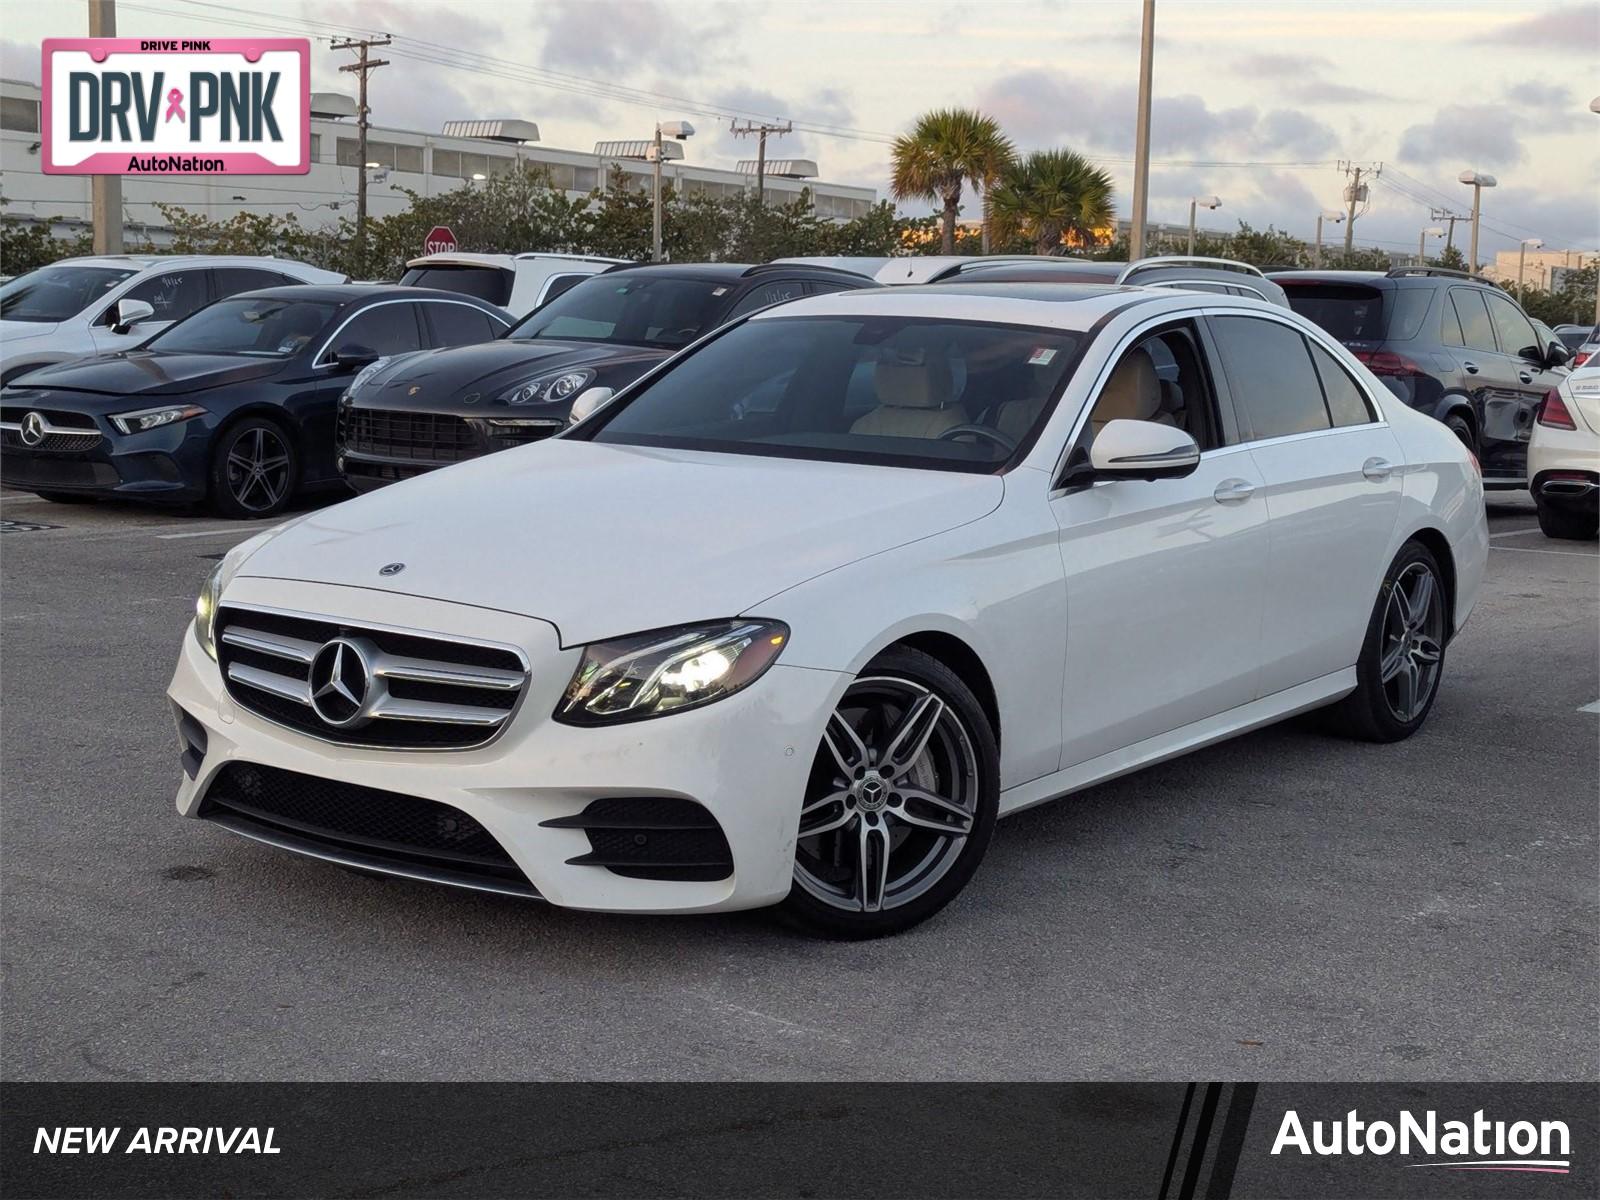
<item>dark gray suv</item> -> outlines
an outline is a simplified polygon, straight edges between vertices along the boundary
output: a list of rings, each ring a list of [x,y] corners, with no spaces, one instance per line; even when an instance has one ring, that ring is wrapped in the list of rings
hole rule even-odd
[[[1305,270],[1272,273],[1269,277],[1285,290],[1291,308],[1339,339],[1408,406],[1433,416],[1450,427],[1480,460],[1486,489],[1513,489],[1527,486],[1527,444],[1540,401],[1559,383],[1571,352],[1559,339],[1542,337],[1517,303],[1504,291],[1483,278],[1445,269],[1412,267],[1382,272]]]

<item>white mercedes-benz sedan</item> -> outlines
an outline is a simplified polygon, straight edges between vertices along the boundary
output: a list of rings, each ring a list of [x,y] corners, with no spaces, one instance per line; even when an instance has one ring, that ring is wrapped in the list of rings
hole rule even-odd
[[[779,905],[806,927],[844,938],[890,934],[930,917],[973,877],[998,817],[1303,711],[1325,707],[1349,733],[1383,743],[1415,733],[1437,696],[1449,643],[1473,609],[1488,551],[1482,484],[1473,460],[1447,428],[1402,406],[1335,341],[1289,311],[1242,298],[1151,289],[1028,284],[861,290],[798,300],[720,330],[668,361],[558,438],[427,475],[304,517],[236,547],[207,582],[170,688],[183,750],[178,810],[271,845],[357,868],[615,912],[698,912]]]

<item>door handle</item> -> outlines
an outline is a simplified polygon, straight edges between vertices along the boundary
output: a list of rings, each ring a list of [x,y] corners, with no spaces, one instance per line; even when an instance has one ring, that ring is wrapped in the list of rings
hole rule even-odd
[[[1378,482],[1385,480],[1392,474],[1393,466],[1389,461],[1380,457],[1374,457],[1366,460],[1362,468],[1363,476],[1371,481]]]
[[[1470,361],[1466,361],[1462,363],[1465,371],[1470,374],[1476,374],[1479,372],[1479,368],[1476,363]]]
[[[1524,370],[1519,372],[1519,379],[1521,383],[1528,384],[1532,383],[1533,379],[1532,375],[1528,371]]]
[[[1244,479],[1233,478],[1224,481],[1218,485],[1214,492],[1214,497],[1218,503],[1238,503],[1246,500],[1256,491],[1256,485]]]

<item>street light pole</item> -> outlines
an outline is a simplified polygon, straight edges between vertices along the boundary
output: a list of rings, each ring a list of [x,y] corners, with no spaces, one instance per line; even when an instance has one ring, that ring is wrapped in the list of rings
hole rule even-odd
[[[121,254],[124,249],[121,179],[120,175],[96,174],[91,177],[92,250],[96,254]],[[91,0],[88,6],[89,33],[92,38],[111,38],[116,37],[115,0]]]
[[[1519,245],[1518,288],[1518,296],[1519,302],[1525,303],[1526,299],[1525,270],[1525,258],[1527,249],[1531,247],[1537,249],[1543,246],[1542,240],[1537,238],[1527,238],[1520,241]]]
[[[1418,265],[1426,267],[1426,256],[1425,249],[1427,236],[1443,236],[1444,230],[1437,227],[1429,227],[1422,230],[1419,236],[1419,244]]]
[[[1219,197],[1210,196],[1208,197],[1192,197],[1189,206],[1189,218],[1187,254],[1192,257],[1195,251],[1196,227],[1196,218],[1197,206],[1205,206],[1209,211],[1220,207],[1221,202]]]
[[[1147,213],[1153,59],[1154,0],[1143,0],[1143,9],[1136,128],[1131,224],[1129,243],[1129,261],[1135,261],[1144,256]]]
[[[1476,274],[1478,269],[1478,253],[1481,207],[1481,193],[1484,188],[1492,188],[1498,184],[1494,176],[1469,170],[1461,172],[1458,178],[1459,182],[1473,187],[1473,206],[1471,218],[1471,229],[1469,257],[1469,273]]]
[[[653,203],[652,226],[652,262],[662,262],[663,221],[662,206],[662,127],[658,121],[655,126],[653,146]]]
[[[1337,224],[1345,219],[1342,212],[1324,210],[1319,212],[1317,219],[1313,266],[1318,267],[1322,266],[1322,241],[1324,220],[1331,221]]]

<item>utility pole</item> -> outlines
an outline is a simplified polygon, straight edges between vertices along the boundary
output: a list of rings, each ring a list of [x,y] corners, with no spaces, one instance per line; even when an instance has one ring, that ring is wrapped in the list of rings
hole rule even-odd
[[[1457,221],[1469,221],[1468,217],[1443,208],[1435,208],[1430,210],[1430,219],[1437,222],[1442,221],[1447,223],[1446,244],[1447,251],[1453,248],[1453,236],[1454,226]]]
[[[747,121],[742,126],[736,121],[730,122],[730,129],[733,134],[740,137],[754,135],[758,137],[757,174],[757,193],[758,203],[764,203],[764,179],[766,156],[766,139],[770,135],[782,136],[792,132],[792,122],[786,120],[781,125]]]
[[[369,50],[390,45],[393,39],[387,35],[381,38],[365,39],[347,39],[331,44],[333,50],[356,50],[359,56],[357,61],[340,67],[340,72],[355,73],[359,75],[358,126],[358,180],[356,236],[359,260],[363,263],[366,248],[368,132],[369,125],[368,78],[371,71],[390,63],[386,60],[369,58]]]
[[[1344,234],[1344,253],[1347,260],[1352,251],[1354,226],[1357,216],[1356,205],[1367,197],[1361,182],[1364,172],[1375,178],[1381,174],[1381,162],[1376,168],[1364,167],[1346,161],[1339,164],[1347,176],[1353,176],[1352,183],[1346,186],[1346,196],[1348,204],[1346,226]]]
[[[95,174],[91,179],[92,248],[95,254],[121,254],[124,246],[120,175]],[[115,0],[88,0],[89,36],[96,38],[111,38],[116,36]]]
[[[1131,223],[1129,243],[1129,262],[1136,261],[1144,256],[1145,230],[1147,215],[1153,58],[1154,16],[1154,0],[1144,0],[1143,7],[1137,111]]]

